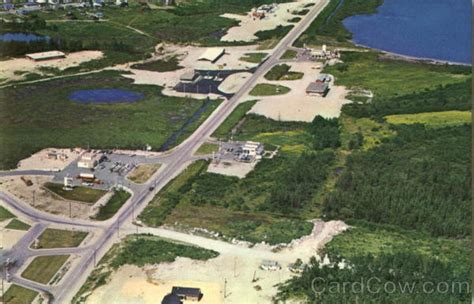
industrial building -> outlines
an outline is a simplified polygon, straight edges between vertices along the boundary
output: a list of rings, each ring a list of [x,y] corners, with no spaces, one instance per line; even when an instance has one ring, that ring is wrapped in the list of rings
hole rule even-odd
[[[60,51],[49,51],[47,52],[43,52],[26,54],[26,57],[32,60],[37,61],[66,58],[66,54]]]
[[[83,168],[92,169],[96,167],[99,163],[101,158],[98,154],[90,153],[84,153],[79,160],[77,164],[78,168]]]
[[[225,49],[223,48],[208,48],[198,59],[198,60],[203,61],[209,61],[212,63],[214,63],[218,61],[225,53]]]
[[[259,143],[260,142],[246,141],[242,147],[242,152],[239,157],[239,159],[244,160],[260,159],[264,152],[264,148],[263,144]]]

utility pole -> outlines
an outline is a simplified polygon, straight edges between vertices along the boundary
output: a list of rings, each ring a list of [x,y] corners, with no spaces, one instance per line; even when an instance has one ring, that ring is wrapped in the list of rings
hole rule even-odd
[[[226,289],[227,283],[227,279],[225,279],[224,286],[224,298],[226,298],[227,294]]]
[[[72,203],[73,202],[69,201],[69,217],[72,218]]]
[[[33,208],[35,205],[35,190],[32,191],[33,195]]]
[[[236,265],[237,257],[234,257],[234,277],[236,277]]]

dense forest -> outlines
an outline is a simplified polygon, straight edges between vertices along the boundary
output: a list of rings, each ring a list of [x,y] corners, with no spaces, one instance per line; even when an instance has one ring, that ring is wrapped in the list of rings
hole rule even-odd
[[[471,127],[467,125],[437,129],[430,128],[420,125],[394,127],[399,135],[387,140],[377,148],[364,152],[355,153],[348,158],[347,165],[337,183],[336,188],[325,200],[325,211],[329,217],[341,219],[365,219],[373,222],[394,224],[402,227],[426,231],[436,236],[444,236],[457,237],[470,234],[471,209],[470,198],[470,141]]]

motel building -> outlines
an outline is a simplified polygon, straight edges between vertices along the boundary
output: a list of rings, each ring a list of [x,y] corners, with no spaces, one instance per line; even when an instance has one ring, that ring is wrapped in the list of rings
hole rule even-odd
[[[26,57],[34,61],[41,61],[55,59],[62,59],[66,57],[66,54],[60,51],[49,51],[47,52],[43,52],[26,54]]]

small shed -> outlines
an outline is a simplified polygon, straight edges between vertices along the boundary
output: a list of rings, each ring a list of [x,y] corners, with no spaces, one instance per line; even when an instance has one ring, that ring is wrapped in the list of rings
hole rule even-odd
[[[281,268],[280,264],[276,261],[268,260],[263,260],[260,266],[261,269],[263,270],[267,270],[271,271],[280,270]]]
[[[179,296],[175,294],[171,293],[169,293],[163,298],[161,304],[182,304],[182,302]]]
[[[172,294],[174,294],[178,296],[181,300],[199,301],[202,299],[203,295],[200,289],[199,288],[183,287],[173,287],[172,290]]]
[[[329,85],[327,83],[321,82],[311,82],[306,89],[306,93],[309,95],[315,95],[324,96],[328,93],[329,89]]]

